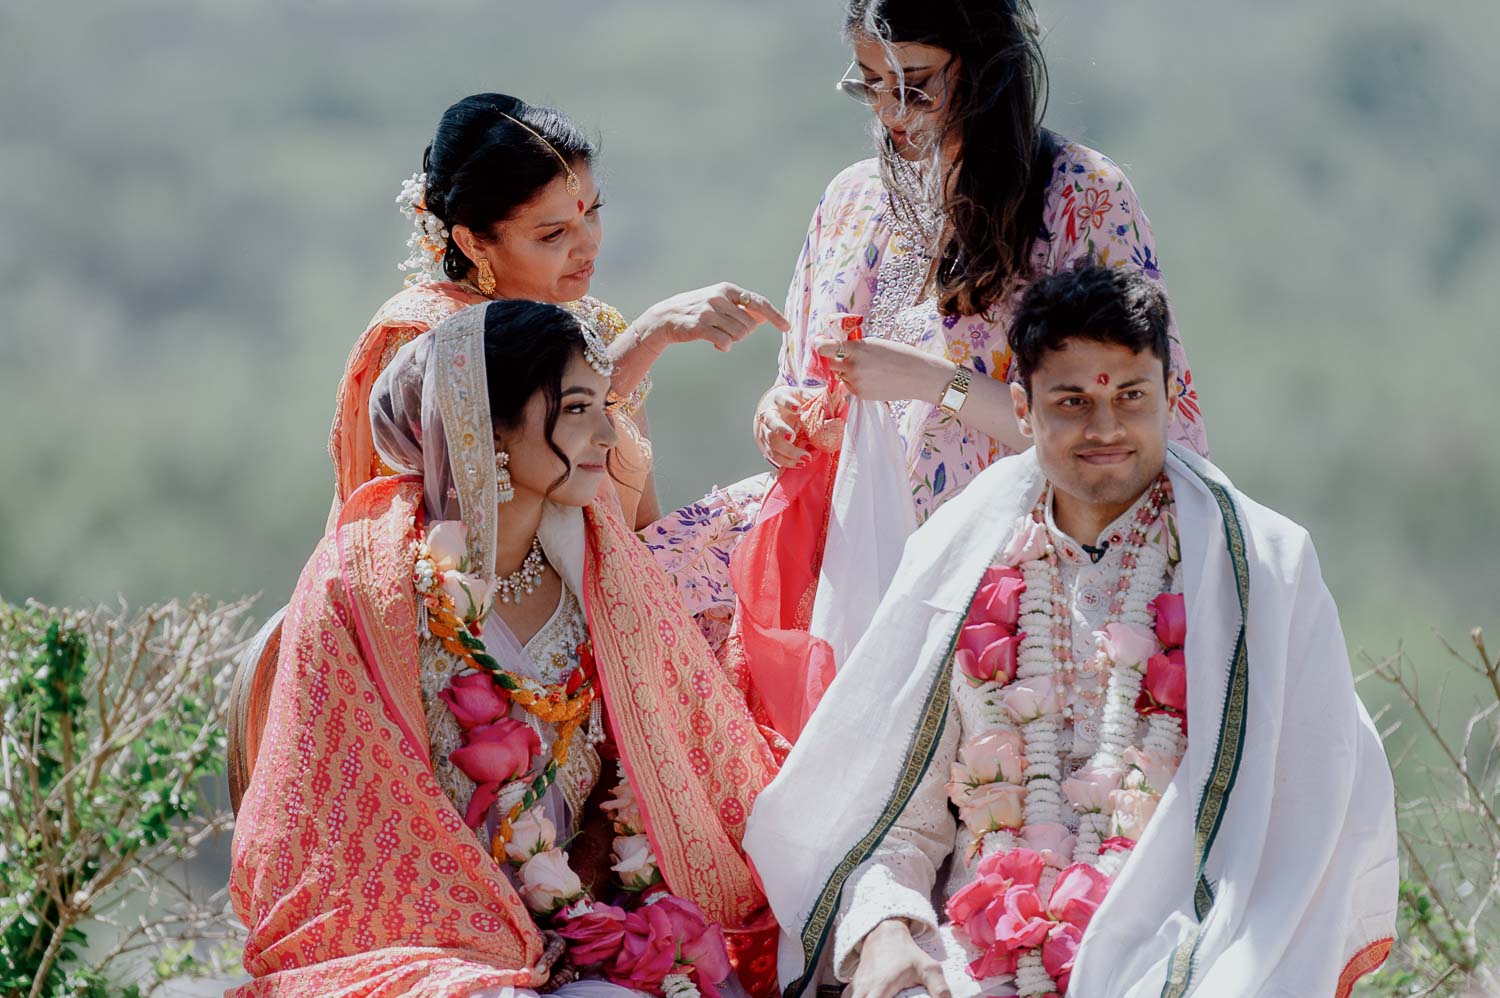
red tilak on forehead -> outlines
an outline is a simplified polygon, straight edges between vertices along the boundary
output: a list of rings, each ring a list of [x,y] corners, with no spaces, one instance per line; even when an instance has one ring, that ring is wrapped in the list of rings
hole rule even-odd
[[[1110,378],[1107,373],[1101,373],[1096,377],[1096,382],[1101,386],[1106,386],[1109,384]]]

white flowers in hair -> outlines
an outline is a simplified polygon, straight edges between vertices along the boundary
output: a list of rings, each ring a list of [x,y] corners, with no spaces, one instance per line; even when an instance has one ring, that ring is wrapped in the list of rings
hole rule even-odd
[[[442,279],[442,266],[450,233],[444,222],[426,209],[427,174],[420,171],[405,181],[396,199],[396,203],[402,214],[412,221],[415,231],[409,236],[406,244],[410,255],[397,267],[400,272],[412,272],[407,279],[408,283],[422,283]]]

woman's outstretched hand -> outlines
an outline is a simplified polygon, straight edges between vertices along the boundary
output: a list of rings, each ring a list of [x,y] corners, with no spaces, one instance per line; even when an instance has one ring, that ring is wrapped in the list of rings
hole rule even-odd
[[[790,328],[786,318],[763,296],[727,282],[717,284],[672,296],[648,308],[620,339],[645,347],[656,346],[660,350],[671,344],[702,340],[708,342],[720,351],[727,352],[762,323],[769,323],[783,333]]]

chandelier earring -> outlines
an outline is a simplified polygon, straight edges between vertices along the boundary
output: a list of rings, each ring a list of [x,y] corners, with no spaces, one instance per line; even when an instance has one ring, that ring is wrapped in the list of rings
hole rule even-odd
[[[494,294],[496,287],[496,280],[488,261],[482,259],[477,263],[478,271],[476,279],[476,285],[481,293],[488,297]]]
[[[497,493],[497,501],[503,504],[511,501],[516,497],[510,473],[508,469],[509,459],[509,453],[503,450],[497,450],[495,458]]]

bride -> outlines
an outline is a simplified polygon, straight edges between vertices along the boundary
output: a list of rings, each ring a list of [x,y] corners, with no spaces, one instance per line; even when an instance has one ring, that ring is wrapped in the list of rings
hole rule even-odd
[[[623,520],[614,492],[602,488],[618,431],[608,401],[613,370],[607,344],[589,325],[556,305],[499,300],[462,310],[400,349],[372,387],[372,444],[394,475],[371,480],[350,494],[305,568],[289,608],[262,732],[251,732],[252,773],[235,828],[231,888],[235,909],[249,929],[244,966],[256,978],[234,995],[418,995],[640,992],[681,996],[774,989],[774,924],[739,844],[752,800],[776,773],[781,747],[757,727],[660,569]]]

